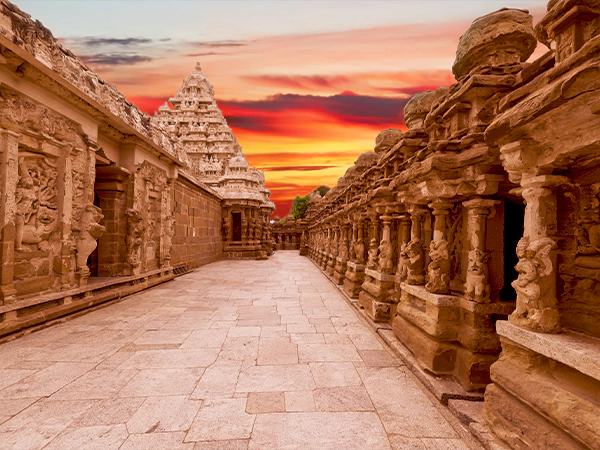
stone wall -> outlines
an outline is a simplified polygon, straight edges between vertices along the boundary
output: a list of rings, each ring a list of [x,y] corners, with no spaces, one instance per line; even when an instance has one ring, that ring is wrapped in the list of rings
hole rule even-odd
[[[7,1],[0,0],[0,190],[2,201],[0,208],[0,339],[45,322],[174,279],[173,265],[184,263],[191,268],[217,260],[221,254],[221,197],[193,176],[185,173],[189,166],[186,152],[162,128],[125,99],[115,87],[102,80],[56,40],[49,30]]]
[[[173,238],[171,265],[176,266],[185,262],[190,269],[213,262],[221,258],[222,254],[221,221],[221,200],[207,189],[203,189],[181,176],[175,183],[173,193],[173,216],[175,220],[175,232]]]

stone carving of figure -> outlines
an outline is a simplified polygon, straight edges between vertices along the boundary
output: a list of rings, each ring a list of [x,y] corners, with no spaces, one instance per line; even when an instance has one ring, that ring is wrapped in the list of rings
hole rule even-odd
[[[408,266],[410,259],[408,253],[408,248],[409,244],[408,242],[401,245],[398,264],[397,273],[396,273],[400,281],[406,281],[408,274]]]
[[[135,272],[141,266],[140,255],[140,251],[145,231],[145,227],[143,223],[143,217],[139,211],[132,209],[127,209],[128,228],[128,232],[126,240],[128,252],[128,261],[132,266]]]
[[[349,245],[348,238],[344,237],[342,240],[339,250],[339,256],[342,260],[347,261],[348,259],[348,249]]]
[[[165,218],[164,224],[163,239],[162,241],[163,245],[163,260],[169,260],[173,257],[171,256],[172,242],[172,238],[175,232],[175,217],[169,216]]]
[[[337,233],[335,233],[334,236],[333,240],[331,245],[330,252],[334,257],[337,257],[339,252],[339,237]]]
[[[385,274],[392,274],[393,272],[392,253],[392,249],[391,245],[387,239],[384,239],[381,243],[379,247],[379,259],[378,272]]]
[[[544,238],[531,242],[529,236],[523,236],[517,246],[517,254],[519,261],[515,267],[519,275],[511,284],[517,293],[517,307],[510,317],[512,323],[530,329],[544,331],[559,331],[557,306],[555,298],[541,295],[540,279],[549,275],[553,269],[552,262],[549,255],[551,250],[557,246],[551,238]]]
[[[85,208],[81,215],[77,227],[79,234],[76,240],[76,258],[77,270],[81,272],[88,272],[87,261],[90,254],[94,251],[97,246],[97,241],[105,231],[105,227],[99,224],[103,217],[104,217],[100,208],[94,205],[89,204]]]
[[[355,245],[356,261],[358,264],[365,264],[365,248],[364,241],[360,239],[357,241]]]
[[[30,169],[23,158],[19,160],[18,168],[19,180],[17,184],[15,193],[16,213],[15,224],[16,228],[15,245],[15,251],[27,251],[23,244],[38,244],[40,249],[45,250],[48,246],[47,240],[58,226],[55,199],[57,192],[55,184],[58,172],[52,167],[43,167],[45,163],[36,163]]]
[[[428,267],[428,281],[426,285],[426,288],[429,292],[441,294],[446,294],[450,292],[449,287],[449,283],[450,279],[449,275],[450,267],[450,261],[448,243],[445,239],[440,240],[433,240],[430,244],[430,253],[431,261]]]
[[[480,303],[486,303],[490,301],[490,286],[488,283],[488,268],[487,263],[489,255],[478,249],[472,249],[468,255],[468,265],[466,279],[466,286],[465,295],[467,299]]]
[[[406,282],[412,285],[424,285],[424,262],[422,245],[420,239],[414,237],[406,246],[406,253],[408,258],[406,266],[407,273]]]
[[[348,256],[350,261],[355,261],[356,259],[356,246],[357,242],[356,240],[352,240],[349,244],[349,254]]]
[[[222,218],[222,231],[224,241],[229,239],[230,231],[229,220],[226,218]]]
[[[18,168],[19,180],[17,184],[16,191],[16,235],[15,250],[19,251],[23,251],[26,249],[22,246],[25,224],[30,221],[32,215],[35,213],[34,208],[34,203],[37,199],[32,177],[30,176],[29,171],[23,160],[19,162]]]
[[[592,225],[587,232],[584,228],[579,228],[575,230],[575,236],[577,240],[578,247],[577,248],[577,253],[584,255],[594,255],[600,253],[600,225]]]
[[[378,266],[378,248],[377,241],[374,237],[372,240],[371,238],[368,254],[367,268],[372,270],[376,270]]]

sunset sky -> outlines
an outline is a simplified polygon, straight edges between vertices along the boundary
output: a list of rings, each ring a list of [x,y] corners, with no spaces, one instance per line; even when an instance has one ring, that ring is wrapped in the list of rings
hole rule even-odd
[[[451,68],[459,38],[475,18],[503,7],[528,8],[537,24],[545,12],[547,0],[473,0],[303,1],[113,0],[16,0],[17,6],[43,23],[70,49],[105,79],[115,84],[134,103],[150,115],[171,96],[198,61],[214,87],[217,102],[238,139],[250,165],[265,169],[268,187],[277,206],[276,214],[282,217],[288,213],[294,196],[307,194],[320,184],[332,186],[361,153],[372,150],[378,132],[390,127],[403,129],[403,107],[414,93],[454,83]]]

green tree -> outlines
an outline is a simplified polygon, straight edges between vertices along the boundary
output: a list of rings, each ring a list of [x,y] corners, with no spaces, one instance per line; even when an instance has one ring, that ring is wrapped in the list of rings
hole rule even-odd
[[[320,186],[314,190],[314,191],[319,193],[321,196],[322,198],[330,189],[331,188],[325,185],[322,185]]]
[[[304,218],[306,216],[306,212],[310,204],[310,194],[303,197],[297,196],[295,198],[292,205],[291,212],[292,215],[296,220]]]

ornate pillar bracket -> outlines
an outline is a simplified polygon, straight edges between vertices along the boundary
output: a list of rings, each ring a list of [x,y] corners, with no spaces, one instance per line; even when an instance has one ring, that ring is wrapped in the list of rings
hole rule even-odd
[[[487,219],[495,216],[495,206],[500,201],[478,198],[470,200],[463,202],[463,206],[466,207],[468,220],[467,227],[467,234],[469,238],[468,266],[467,268],[465,297],[469,300],[481,303],[490,303],[490,293],[488,265],[489,255],[486,251],[485,246]]]
[[[426,284],[426,289],[430,292],[438,294],[450,294],[450,258],[449,243],[447,239],[448,223],[447,217],[453,205],[452,203],[441,201],[437,201],[428,205],[433,209],[434,222],[433,233],[433,238],[430,244],[430,255],[431,261],[428,267],[428,280]]]
[[[421,226],[427,211],[420,206],[416,205],[411,205],[410,210],[410,216],[411,226],[410,228],[411,238],[406,247],[406,280],[407,284],[416,285],[425,285],[425,280],[424,272],[425,268],[425,263],[423,245],[421,240],[422,236],[422,231]]]
[[[521,183],[522,187],[521,193],[526,202],[524,230],[524,235],[519,242],[516,250],[519,261],[515,267],[519,274],[517,279],[512,284],[517,293],[517,308],[509,317],[509,321],[513,324],[533,331],[545,333],[560,333],[560,317],[558,309],[556,294],[556,256],[551,251],[557,247],[552,235],[556,232],[556,198],[553,188],[559,185],[569,183],[568,178],[560,176],[543,175],[534,177],[523,178]]]
[[[391,225],[393,218],[392,216],[384,215],[380,217],[383,224],[383,231],[378,251],[379,251],[378,272],[385,274],[393,274],[394,270],[392,261],[393,255],[393,251],[391,241]]]

